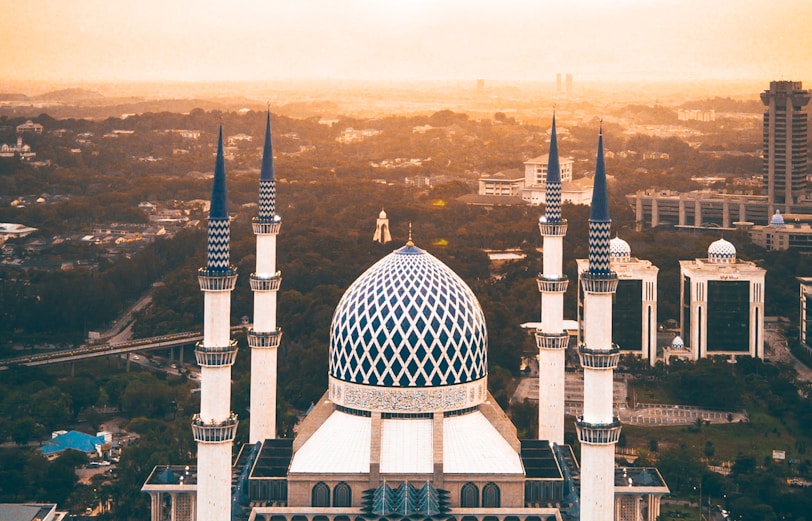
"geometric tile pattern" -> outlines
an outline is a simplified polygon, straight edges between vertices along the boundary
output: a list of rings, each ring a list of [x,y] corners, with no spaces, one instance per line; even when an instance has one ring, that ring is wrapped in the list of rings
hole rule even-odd
[[[556,128],[555,115],[553,115],[550,148],[548,159],[548,167],[546,177],[545,208],[545,215],[547,222],[560,222],[561,218],[561,180]]]
[[[275,179],[269,180],[260,180],[259,187],[259,201],[258,218],[260,222],[272,221],[275,214]]]
[[[610,271],[610,251],[611,221],[608,222],[602,221],[597,222],[590,220],[588,228],[588,256],[589,272],[593,274],[608,274]]]
[[[275,181],[270,121],[270,112],[268,111],[267,117],[265,138],[261,168],[260,179],[259,206],[258,219],[262,222],[272,219],[275,214]]]
[[[407,245],[380,260],[357,279],[343,295],[335,311],[330,330],[329,373],[333,378],[357,384],[392,387],[426,387],[452,385],[475,381],[487,375],[487,334],[484,315],[478,301],[471,290],[450,268],[428,253],[412,245]]]
[[[209,216],[208,222],[207,267],[208,271],[226,271],[230,268],[229,261],[230,224],[227,206],[227,191],[223,149],[222,124],[220,128]]]
[[[588,232],[588,254],[589,272],[594,275],[607,275],[611,273],[609,262],[610,258],[611,222],[609,215],[608,199],[604,158],[602,128],[600,130],[595,174],[593,184],[593,193]]]
[[[615,238],[611,239],[610,244],[610,256],[612,259],[625,260],[630,260],[631,250],[630,245],[624,240],[616,236]]]
[[[711,243],[708,249],[708,258],[710,262],[721,263],[736,263],[736,250],[733,244],[722,238]]]

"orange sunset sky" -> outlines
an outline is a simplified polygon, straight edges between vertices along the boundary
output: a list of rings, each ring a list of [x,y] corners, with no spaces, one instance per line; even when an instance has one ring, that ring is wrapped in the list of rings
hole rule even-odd
[[[270,0],[266,1],[150,0],[4,0],[0,27],[4,47],[0,55],[0,81],[60,81],[64,82],[135,81],[220,81],[310,79],[411,80],[552,80],[557,72],[572,73],[580,81],[605,81],[742,79],[746,80],[805,79],[812,70],[812,3],[808,0],[480,0]]]

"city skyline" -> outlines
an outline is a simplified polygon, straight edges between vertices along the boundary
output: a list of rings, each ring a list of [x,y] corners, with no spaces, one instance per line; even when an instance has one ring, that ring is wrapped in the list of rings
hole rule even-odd
[[[754,0],[709,2],[694,0],[576,0],[571,2],[487,1],[483,0],[432,2],[421,0],[383,3],[366,0],[281,2],[241,1],[225,10],[221,3],[184,1],[165,3],[149,0],[134,5],[96,0],[73,2],[15,0],[8,5],[0,29],[6,36],[5,51],[0,59],[0,82],[28,81],[77,83],[147,81],[261,81],[310,79],[415,81],[434,80],[554,81],[556,73],[572,73],[577,81],[663,81],[785,79],[801,80],[812,67],[812,7],[802,0],[776,0],[769,9]]]

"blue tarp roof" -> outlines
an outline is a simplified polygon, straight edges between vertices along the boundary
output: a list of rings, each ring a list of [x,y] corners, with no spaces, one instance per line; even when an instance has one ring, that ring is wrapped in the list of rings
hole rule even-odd
[[[72,431],[56,436],[50,440],[43,446],[39,448],[45,455],[54,454],[68,449],[72,449],[87,453],[95,452],[97,445],[102,445],[106,442],[102,436],[94,436],[77,431]]]

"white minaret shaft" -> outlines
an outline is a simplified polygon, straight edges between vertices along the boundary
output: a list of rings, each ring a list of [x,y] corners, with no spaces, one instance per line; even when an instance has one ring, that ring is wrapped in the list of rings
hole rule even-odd
[[[584,343],[578,349],[584,372],[584,413],[576,422],[581,448],[581,519],[592,521],[612,521],[614,517],[614,449],[620,434],[620,424],[613,414],[613,372],[618,362],[619,350],[612,342],[612,299],[617,287],[618,277],[610,268],[610,247],[611,221],[609,214],[602,137],[602,131],[599,140],[591,212],[589,222],[589,268],[581,274],[581,285],[584,291]]]
[[[537,280],[541,297],[541,328],[536,333],[539,367],[539,399],[538,438],[561,446],[564,441],[565,393],[565,355],[569,336],[563,326],[563,305],[568,279],[563,273],[563,240],[567,230],[567,221],[561,218],[561,184],[555,120],[555,115],[553,119],[545,192],[545,215],[539,219],[539,230],[543,240],[543,271]]]
[[[268,111],[260,180],[258,216],[254,220],[252,225],[256,240],[256,271],[250,277],[251,288],[254,293],[254,321],[252,330],[248,334],[248,342],[251,349],[250,431],[249,442],[254,443],[276,438],[277,352],[282,331],[277,327],[277,294],[281,281],[281,274],[276,267],[276,239],[281,227],[281,218],[276,212],[275,192],[276,186],[274,171],[270,123],[270,115]]]
[[[198,521],[229,521],[231,517],[231,480],[232,448],[237,426],[237,418],[230,410],[231,370],[237,351],[236,343],[230,339],[230,314],[231,292],[234,288],[237,276],[236,270],[229,262],[230,225],[227,207],[227,193],[221,127],[219,138],[208,226],[207,266],[198,271],[198,278],[201,289],[204,293],[204,329],[203,340],[195,347],[196,360],[201,367],[201,400],[200,413],[193,417],[192,430],[197,446],[197,504],[196,509]]]

